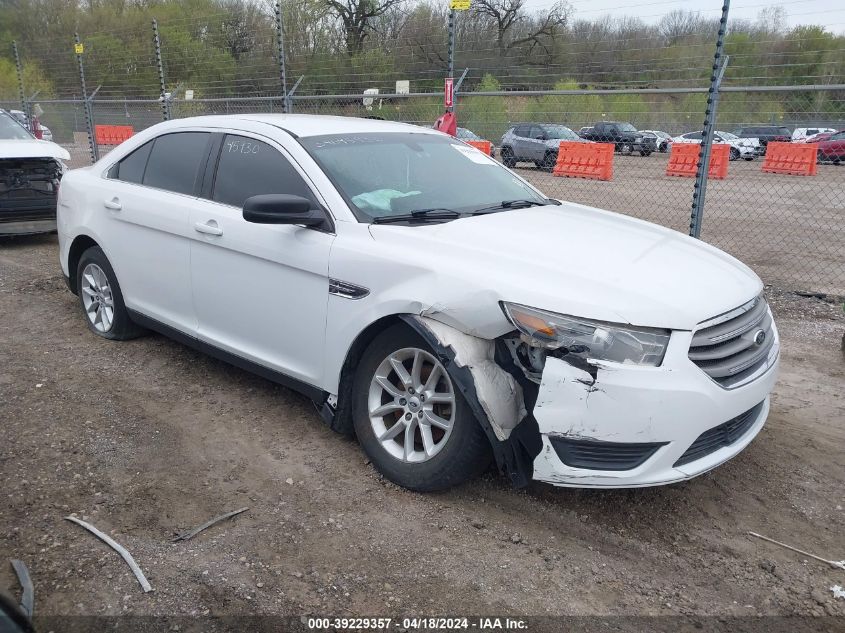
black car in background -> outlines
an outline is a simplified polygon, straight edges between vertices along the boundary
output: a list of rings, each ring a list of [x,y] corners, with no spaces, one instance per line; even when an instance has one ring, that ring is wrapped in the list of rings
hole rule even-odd
[[[638,131],[636,127],[629,123],[625,122],[602,121],[597,123],[581,135],[583,139],[595,142],[613,143],[615,151],[625,154],[631,154],[638,151],[641,156],[647,156],[658,150],[657,137],[653,134],[645,134]]]

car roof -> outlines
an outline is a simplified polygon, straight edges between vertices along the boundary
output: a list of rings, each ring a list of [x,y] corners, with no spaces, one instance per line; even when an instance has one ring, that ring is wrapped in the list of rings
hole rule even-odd
[[[212,115],[173,120],[173,127],[200,125],[224,128],[237,121],[248,121],[268,124],[289,132],[298,137],[304,137],[335,134],[397,132],[432,134],[440,134],[439,131],[410,124],[364,118],[323,115],[297,114],[240,114],[238,115]]]

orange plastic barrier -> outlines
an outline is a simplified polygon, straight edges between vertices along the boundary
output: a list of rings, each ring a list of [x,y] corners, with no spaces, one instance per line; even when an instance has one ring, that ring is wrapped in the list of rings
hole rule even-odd
[[[695,177],[697,169],[701,145],[696,143],[673,143],[666,171],[666,176]],[[723,179],[727,178],[730,155],[730,144],[713,144],[711,148],[711,155],[708,173],[708,178],[717,179]]]
[[[478,149],[489,156],[491,153],[491,148],[492,146],[490,141],[482,140],[478,141],[474,140],[467,140],[466,143]]]
[[[613,159],[614,145],[610,143],[597,143],[570,141],[561,141],[556,162],[553,172],[554,176],[574,177],[610,181],[613,175]]]
[[[117,145],[131,137],[134,133],[134,129],[132,126],[120,125],[95,125],[95,137],[98,145]]]
[[[768,142],[767,149],[762,169],[763,172],[796,175],[817,175],[817,161],[818,143],[803,143],[795,144],[787,142]]]

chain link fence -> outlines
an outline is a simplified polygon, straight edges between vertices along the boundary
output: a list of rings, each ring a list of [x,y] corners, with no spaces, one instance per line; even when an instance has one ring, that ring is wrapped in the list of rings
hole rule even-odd
[[[283,69],[282,47],[272,27],[254,35],[257,41],[237,64],[219,53],[210,37],[187,40],[183,32],[198,25],[162,23],[157,41],[148,26],[137,24],[120,33],[98,34],[83,38],[84,54],[66,49],[54,55],[56,81],[47,100],[21,70],[25,101],[0,101],[0,108],[31,110],[37,103],[41,122],[49,127],[54,140],[71,151],[71,168],[91,164],[94,154],[102,156],[112,147],[96,145],[96,125],[130,125],[136,133],[165,119],[212,114],[295,113],[374,117],[428,127],[444,112],[443,95],[435,88],[444,74],[441,58],[413,62],[424,92],[396,93],[399,74],[387,68],[370,74],[362,61],[340,81],[300,65],[294,56]],[[845,170],[835,153],[819,165],[815,176],[797,176],[763,172],[763,155],[742,156],[730,162],[726,180],[709,179],[700,238],[747,262],[768,283],[787,289],[845,295]],[[607,88],[580,88],[578,82],[560,83],[552,90],[503,89],[484,64],[466,70],[468,89],[457,94],[456,112],[458,124],[499,147],[504,133],[518,123],[560,124],[576,131],[603,121],[619,121],[674,137],[702,130],[708,87],[706,74],[686,63],[680,87],[658,87],[670,82],[662,79]],[[523,160],[514,169],[550,196],[630,215],[688,233],[694,180],[665,175],[671,146],[667,144],[648,156],[615,154],[611,181],[558,177],[542,166]],[[845,130],[845,84],[837,74],[809,75],[791,85],[772,84],[753,72],[732,73],[728,64],[714,129],[737,149],[743,144],[728,133],[756,125],[817,129]],[[44,59],[48,51],[20,47],[21,59]],[[706,64],[713,48],[703,40],[697,65]],[[514,70],[506,87],[514,89],[523,78]],[[94,121],[89,124],[84,110],[87,98]],[[202,24],[213,23],[213,16],[206,16]],[[636,71],[636,63],[621,70]],[[198,96],[191,86],[203,86]],[[325,73],[334,61],[325,60]],[[845,141],[840,158],[845,164]],[[87,86],[83,95],[82,74]]]

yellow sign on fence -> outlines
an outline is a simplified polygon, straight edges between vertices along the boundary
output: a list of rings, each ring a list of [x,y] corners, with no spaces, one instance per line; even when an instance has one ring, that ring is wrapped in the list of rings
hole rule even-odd
[[[79,55],[83,54],[84,51],[84,47],[82,43],[76,43],[74,46],[75,54]]]
[[[470,9],[471,0],[450,0],[450,9],[458,11],[461,11]]]

